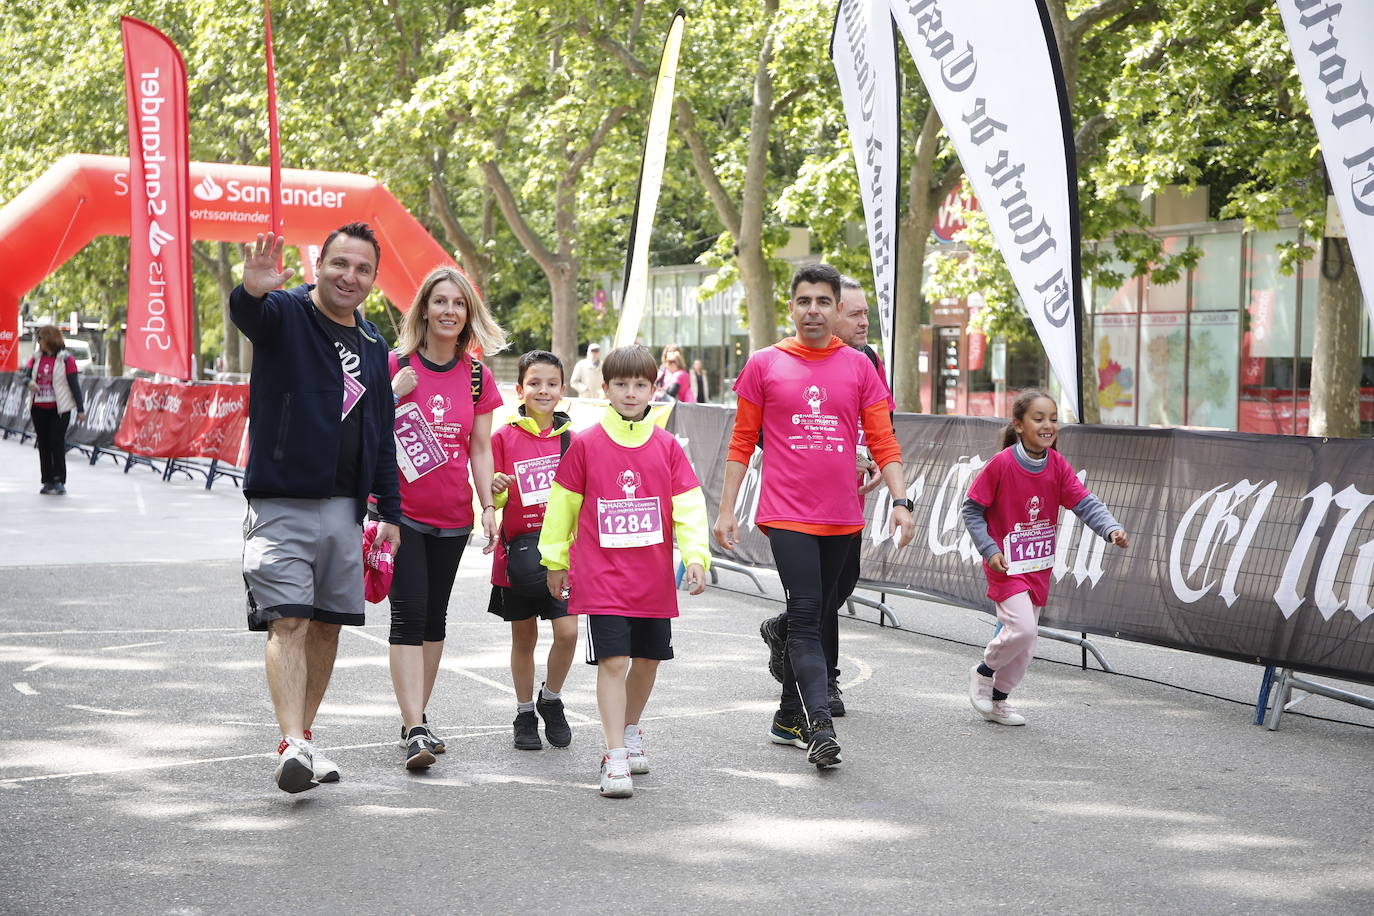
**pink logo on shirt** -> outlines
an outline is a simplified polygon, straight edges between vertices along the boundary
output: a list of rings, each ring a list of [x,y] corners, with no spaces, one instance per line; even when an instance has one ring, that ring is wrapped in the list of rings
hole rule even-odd
[[[429,398],[427,404],[430,410],[433,422],[437,424],[442,424],[446,413],[451,407],[451,401],[446,397],[436,393]]]
[[[1031,496],[1026,505],[1029,516],[1030,522],[1036,522],[1040,513],[1042,504],[1039,495]]]
[[[806,388],[803,395],[809,406],[813,416],[819,416],[821,406],[827,399],[827,393],[825,389],[816,385],[811,385]]]
[[[635,498],[640,482],[640,477],[638,473],[630,469],[626,469],[619,473],[616,479],[616,484],[623,492],[626,499],[631,499]]]

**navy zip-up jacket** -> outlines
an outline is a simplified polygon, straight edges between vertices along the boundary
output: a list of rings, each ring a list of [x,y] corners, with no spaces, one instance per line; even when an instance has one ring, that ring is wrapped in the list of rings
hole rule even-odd
[[[250,389],[249,455],[243,485],[245,497],[327,498],[332,496],[340,438],[343,373],[337,350],[318,322],[331,320],[319,313],[310,298],[311,285],[304,284],[288,290],[273,290],[261,299],[250,296],[240,283],[230,294],[230,313],[235,324],[254,345]],[[367,391],[355,409],[362,409],[362,442],[358,473],[357,513],[361,522],[369,494],[375,494],[382,521],[400,523],[401,507],[393,437],[394,409],[388,364],[388,347],[375,326],[354,312],[361,335],[361,382]]]

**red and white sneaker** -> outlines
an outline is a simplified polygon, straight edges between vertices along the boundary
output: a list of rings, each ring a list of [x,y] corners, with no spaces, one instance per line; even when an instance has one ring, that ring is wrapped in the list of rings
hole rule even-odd
[[[274,777],[277,786],[282,790],[294,794],[317,787],[309,742],[303,739],[283,738],[279,745],[279,762],[275,770]]]
[[[617,748],[604,753],[601,761],[600,784],[600,793],[603,797],[614,798],[627,798],[633,795],[633,785],[630,773],[626,748]]]
[[[991,711],[984,716],[990,721],[1007,726],[1022,726],[1026,724],[1026,718],[1013,706],[1006,700],[998,700],[993,702]]]
[[[304,733],[306,741],[309,743],[313,761],[313,767],[316,781],[320,783],[331,782],[338,782],[340,778],[340,773],[337,765],[318,751],[313,744],[313,736],[310,729],[306,729]]]
[[[644,730],[637,724],[626,725],[624,739],[630,774],[635,775],[642,775],[650,773],[649,764],[644,747]]]

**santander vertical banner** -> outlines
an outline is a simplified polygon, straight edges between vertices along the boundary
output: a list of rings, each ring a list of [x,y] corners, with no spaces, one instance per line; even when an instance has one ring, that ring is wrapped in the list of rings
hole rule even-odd
[[[138,20],[122,16],[121,25],[125,54],[126,92],[130,152],[129,195],[131,211],[129,296],[124,360],[127,365],[184,379],[192,378],[192,313],[190,195],[186,77],[183,61],[174,44],[159,31]]]
[[[1368,94],[1374,83],[1374,2],[1333,2],[1329,0],[1278,0],[1278,7],[1288,33],[1291,49],[1322,149],[1332,192],[1343,220],[1368,313],[1374,320],[1374,106]]]
[[[838,80],[858,174],[870,250],[874,296],[878,309],[883,352],[890,370],[895,365],[894,344],[898,214],[901,178],[899,174],[900,126],[897,59],[889,0],[840,0],[829,49]]]
[[[890,0],[893,16],[967,175],[1070,408],[1080,421],[1080,327],[1082,296],[1076,160],[1066,92],[1046,0]]]

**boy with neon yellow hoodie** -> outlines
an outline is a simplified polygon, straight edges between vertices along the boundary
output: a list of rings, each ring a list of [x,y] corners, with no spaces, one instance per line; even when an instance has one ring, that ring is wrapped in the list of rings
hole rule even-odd
[[[633,791],[631,775],[649,772],[639,722],[653,686],[659,662],[673,657],[670,619],[678,615],[672,545],[675,535],[691,595],[702,593],[709,561],[707,512],[700,485],[678,441],[648,418],[658,364],[644,346],[630,346],[613,350],[603,361],[603,389],[611,403],[599,424],[580,433],[562,459],[551,491],[539,543],[551,596],[567,598],[570,613],[586,615],[587,662],[596,665],[598,703],[607,749],[601,760],[600,793],[607,797],[629,797]]]

